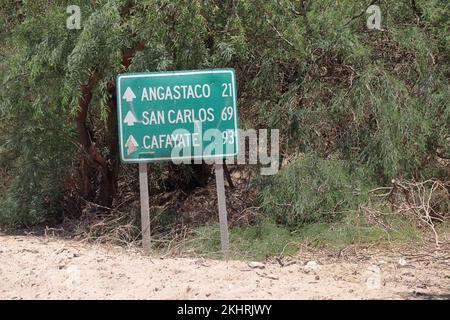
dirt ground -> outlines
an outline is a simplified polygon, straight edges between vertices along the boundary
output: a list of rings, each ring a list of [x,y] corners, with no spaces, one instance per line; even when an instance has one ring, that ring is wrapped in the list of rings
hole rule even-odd
[[[138,249],[86,243],[50,237],[0,235],[0,299],[7,299],[450,299],[450,244],[443,244],[440,249],[395,248],[391,247],[351,248],[335,252],[302,248],[297,257],[266,262],[262,265],[255,265],[246,261],[220,261],[197,258],[166,258],[142,255]]]

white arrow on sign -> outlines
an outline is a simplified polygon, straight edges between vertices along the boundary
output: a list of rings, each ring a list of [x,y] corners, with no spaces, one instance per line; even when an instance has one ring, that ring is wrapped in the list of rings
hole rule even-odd
[[[137,150],[138,144],[134,137],[131,135],[130,135],[127,140],[125,145],[127,148],[127,154],[129,155],[133,153]]]
[[[125,92],[122,98],[123,99],[124,99],[128,102],[132,102],[136,97],[134,93],[130,87],[128,87]]]
[[[138,121],[132,111],[129,111],[126,115],[124,119],[124,123],[125,123],[129,126],[134,126],[134,124],[138,122]]]

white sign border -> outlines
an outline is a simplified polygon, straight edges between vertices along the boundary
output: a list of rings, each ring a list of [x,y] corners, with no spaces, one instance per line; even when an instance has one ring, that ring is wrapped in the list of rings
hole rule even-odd
[[[215,69],[209,70],[179,71],[156,73],[146,73],[126,74],[122,74],[117,77],[117,83],[118,93],[117,97],[118,105],[119,130],[120,136],[119,134],[120,153],[121,161],[125,163],[145,163],[169,160],[186,160],[184,159],[198,160],[202,159],[205,160],[219,158],[225,158],[234,157],[239,154],[239,147],[237,107],[236,86],[235,72],[231,69],[225,69],[221,70]],[[200,74],[223,74],[223,73],[231,75],[233,96],[234,119],[235,125],[234,131],[235,133],[235,152],[231,154],[227,154],[203,156],[187,156],[172,158],[173,157],[152,158],[126,159],[124,155],[123,131],[122,110],[121,83],[121,79],[132,78],[147,78],[171,76],[180,76]]]

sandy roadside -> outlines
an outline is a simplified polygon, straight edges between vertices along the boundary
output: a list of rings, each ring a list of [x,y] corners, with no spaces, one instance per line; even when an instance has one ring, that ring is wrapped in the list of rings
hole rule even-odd
[[[369,250],[358,256],[344,255],[332,259],[318,256],[314,260],[317,264],[310,262],[312,258],[301,255],[283,266],[278,262],[266,263],[264,269],[250,268],[247,261],[221,261],[190,258],[166,258],[142,256],[138,249],[128,249],[106,245],[88,244],[57,238],[0,235],[0,299],[381,299],[450,298],[450,252],[444,248],[433,253],[421,254],[413,250],[406,252],[375,250]]]

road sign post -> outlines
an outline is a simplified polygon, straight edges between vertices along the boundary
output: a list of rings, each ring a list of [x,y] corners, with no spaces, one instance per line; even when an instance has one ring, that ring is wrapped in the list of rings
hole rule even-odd
[[[151,245],[150,241],[150,225],[149,204],[148,181],[147,163],[139,163],[139,173],[140,193],[141,215],[141,222],[142,244],[143,248],[146,253],[150,252]]]
[[[228,223],[227,219],[226,200],[224,181],[224,177],[223,164],[219,161],[215,164],[216,184],[219,216],[219,220],[221,239],[221,248],[224,255],[228,257],[229,251]]]
[[[176,162],[194,160],[203,161],[210,160],[221,164],[216,164],[217,186],[222,245],[224,252],[228,251],[228,231],[226,225],[226,212],[222,161],[226,158],[235,157],[238,153],[238,127],[236,82],[233,68],[204,70],[149,73],[131,73],[119,75],[117,79],[117,97],[120,157],[123,163],[140,163],[141,208],[143,243],[144,247],[150,244],[147,168],[142,165],[151,162],[172,161]]]

